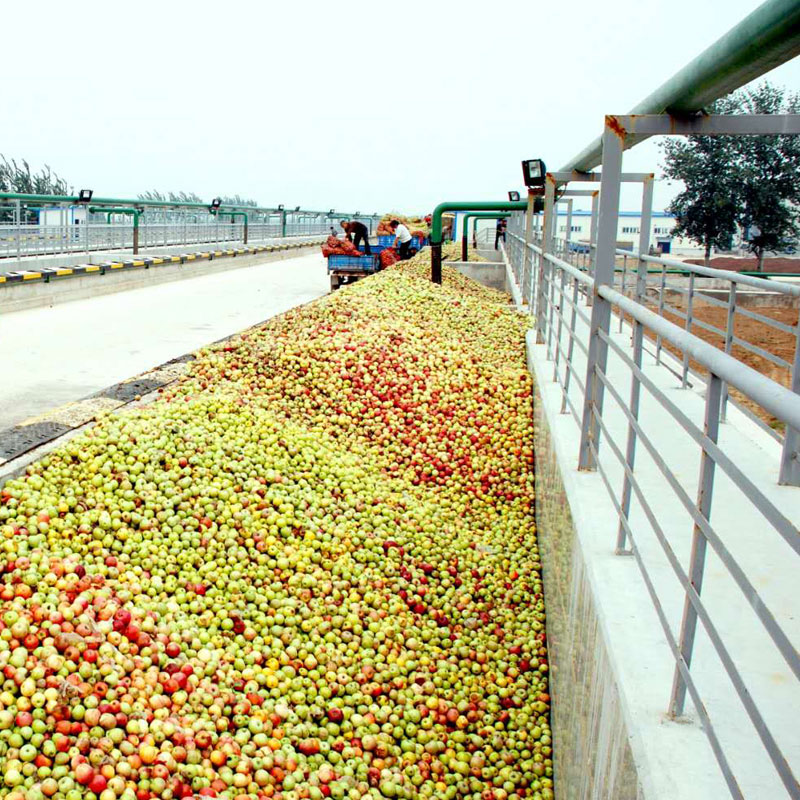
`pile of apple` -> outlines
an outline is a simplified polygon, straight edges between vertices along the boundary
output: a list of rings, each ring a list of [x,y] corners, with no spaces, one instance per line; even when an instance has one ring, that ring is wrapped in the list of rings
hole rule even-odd
[[[15,800],[148,800],[152,798],[464,798],[486,800],[553,798],[547,655],[541,569],[534,526],[531,385],[524,361],[524,321],[508,310],[507,299],[447,270],[441,288],[419,275],[423,255],[199,353],[190,374],[151,404],[103,419],[0,488],[0,796]]]

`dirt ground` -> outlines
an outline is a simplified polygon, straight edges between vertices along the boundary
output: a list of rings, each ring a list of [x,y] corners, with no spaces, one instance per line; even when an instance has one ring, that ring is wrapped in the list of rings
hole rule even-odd
[[[791,363],[793,359],[796,340],[796,336],[772,328],[763,323],[737,314],[734,331],[736,336],[757,346]],[[779,383],[789,386],[790,371],[775,364],[769,360],[738,345],[734,345],[732,355],[744,363]],[[695,302],[692,316],[725,331],[727,321],[727,310],[722,308]],[[798,308],[785,308],[760,307],[752,310],[788,325],[795,325],[798,321]],[[782,429],[783,424],[732,387],[730,395],[776,429]],[[693,325],[692,333],[721,350],[724,346],[724,340],[718,334]],[[664,317],[680,327],[685,327],[685,320],[664,311]],[[702,375],[706,372],[698,363],[691,361],[691,368]],[[682,358],[680,351],[670,345],[664,344],[666,349]],[[651,306],[652,310],[657,310],[657,306]],[[655,339],[648,331],[649,338]]]
[[[758,259],[752,258],[726,257],[713,257],[710,262],[710,267],[717,269],[736,271],[758,271]],[[765,258],[763,272],[768,273],[800,273],[800,258],[776,257],[774,258]],[[701,257],[693,259],[685,259],[686,263],[704,266],[704,261]]]

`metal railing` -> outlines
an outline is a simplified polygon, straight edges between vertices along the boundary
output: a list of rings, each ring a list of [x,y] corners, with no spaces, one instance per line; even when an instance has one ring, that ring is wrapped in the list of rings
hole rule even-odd
[[[133,247],[133,227],[129,224],[90,223],[73,225],[0,224],[0,258],[18,258],[27,256],[123,249]],[[142,223],[139,227],[139,248],[152,248],[161,246],[242,242],[244,238],[244,226],[240,221],[233,224],[223,219],[212,219],[207,222]],[[286,222],[285,231],[280,223],[252,223],[248,224],[248,242],[255,242],[276,238],[327,234],[330,229],[330,223]]]
[[[755,362],[768,367],[772,378],[800,394],[800,286],[781,281],[779,275],[766,278],[692,264],[675,259],[616,249],[615,283],[623,295],[637,297],[637,290],[644,293],[637,299],[662,317],[675,321],[689,332],[695,331],[730,355],[735,350],[755,356]],[[591,275],[594,244],[558,238],[553,240],[553,254]],[[783,429],[767,422],[743,404],[732,400],[735,406],[780,443],[786,440]],[[706,374],[697,370],[686,353],[681,353],[680,386],[687,387],[690,375],[705,381]],[[747,305],[758,306],[761,300],[785,313],[794,322],[787,322],[757,311]],[[736,324],[743,321],[750,322],[759,344],[739,334]],[[723,382],[721,417],[724,422],[731,399],[728,383]],[[660,336],[655,336],[655,361],[661,364],[663,343]],[[725,319],[724,327],[713,323],[716,308]],[[622,331],[626,314],[619,313],[617,330]],[[639,288],[640,262],[645,283]],[[788,349],[790,358],[780,355]]]
[[[738,287],[769,288],[785,295],[797,296],[798,288],[644,255],[626,254],[638,262],[631,285],[624,265],[617,272],[618,287],[596,283],[592,273],[593,249],[570,241],[552,242],[547,253],[540,235],[526,245],[524,215],[515,214],[510,221],[505,256],[532,314],[536,315],[538,339],[553,364],[552,380],[561,388],[561,412],[570,414],[588,441],[588,460],[601,477],[619,519],[614,552],[635,557],[676,665],[668,712],[681,715],[688,692],[733,797],[744,797],[691,666],[699,623],[790,797],[800,797],[800,788],[785,755],[789,741],[778,742],[742,675],[742,668],[719,623],[700,595],[704,581],[721,579],[706,569],[707,553],[714,554],[756,617],[774,649],[800,681],[800,655],[750,575],[746,565],[731,552],[727,533],[711,523],[715,476],[730,482],[765,524],[758,537],[778,536],[796,557],[800,555],[800,532],[762,487],[758,487],[719,438],[728,386],[781,421],[788,431],[800,431],[800,395],[797,348],[793,360],[769,358],[791,372],[791,390],[732,357],[733,344],[764,356],[758,345],[747,345],[735,334],[734,321],[738,313],[796,337],[798,325],[786,325],[736,305]],[[657,342],[653,361],[673,374],[673,386],[687,388],[685,364],[691,361],[706,373],[705,413],[702,425],[692,419],[643,368],[646,341]],[[661,515],[655,506],[664,499],[650,495],[636,463],[637,447],[643,449],[692,527],[689,561],[680,559],[674,537],[666,531],[676,522]],[[713,328],[725,341],[717,348],[692,333],[692,325],[702,328],[690,305],[699,297],[708,297],[699,286],[699,276],[727,282],[727,299],[711,304],[724,306],[728,322],[725,330]],[[700,453],[695,497],[655,442],[664,426],[684,433]],[[659,267],[653,279],[663,298],[666,289],[665,270],[681,268],[690,284],[683,288],[689,304],[682,329],[662,316],[675,311],[666,303],[646,306],[647,266]],[[684,598],[680,625],[664,596],[663,572],[654,571],[642,554],[655,546],[647,535],[652,534],[674,580]],[[615,307],[620,327],[611,318],[592,329],[592,301]],[[609,415],[624,415],[624,438],[609,425]],[[639,415],[644,393],[661,413]],[[614,361],[613,377],[606,358],[596,357],[601,342]],[[614,403],[609,410],[595,391],[600,384]],[[795,444],[785,458],[800,458]],[[619,369],[625,373],[629,386],[620,383]],[[678,354],[674,363],[666,347]],[[630,326],[623,331],[623,316]]]

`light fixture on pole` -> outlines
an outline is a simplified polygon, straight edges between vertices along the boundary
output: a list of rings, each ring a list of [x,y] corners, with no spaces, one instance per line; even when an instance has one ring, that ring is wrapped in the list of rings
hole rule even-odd
[[[526,187],[531,188],[540,188],[544,186],[546,177],[546,166],[543,160],[539,159],[522,160],[523,179]]]
[[[79,203],[88,203],[91,201],[93,194],[93,190],[89,189],[82,189],[79,191],[78,200]]]
[[[509,201],[515,202],[520,200],[520,193],[517,191],[513,191],[513,190],[508,192],[508,197]]]

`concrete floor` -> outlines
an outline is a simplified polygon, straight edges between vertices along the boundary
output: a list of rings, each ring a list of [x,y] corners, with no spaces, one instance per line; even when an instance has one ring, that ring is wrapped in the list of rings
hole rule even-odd
[[[260,265],[43,308],[0,315],[0,430],[92,393],[325,294],[329,289],[325,261],[319,253]]]

